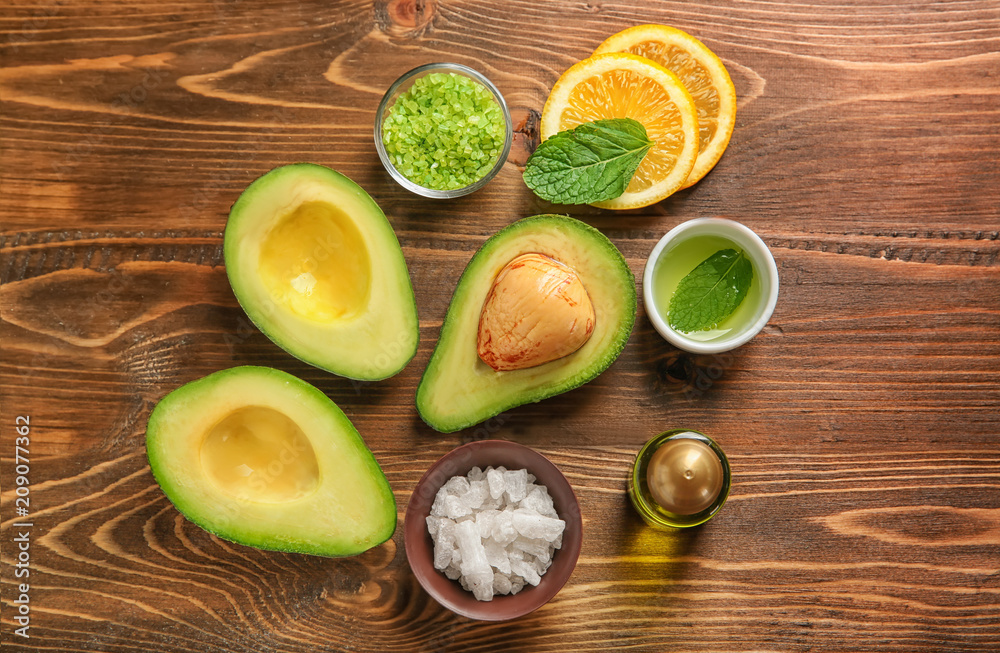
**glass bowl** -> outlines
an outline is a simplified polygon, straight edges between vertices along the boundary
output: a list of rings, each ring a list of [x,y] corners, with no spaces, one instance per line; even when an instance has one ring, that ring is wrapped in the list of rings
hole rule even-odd
[[[513,129],[511,116],[505,100],[494,84],[482,74],[471,68],[460,64],[450,63],[430,63],[415,68],[404,74],[389,87],[378,106],[374,128],[374,138],[377,152],[384,167],[391,177],[403,187],[414,193],[425,197],[437,199],[448,199],[463,196],[480,189],[493,179],[506,162],[513,141]],[[416,80],[430,73],[452,73],[466,77],[480,84],[490,91],[500,108],[505,121],[506,132],[504,144],[501,153],[491,170],[481,178],[465,187],[449,190],[441,190],[424,187],[405,177],[391,162],[382,140],[382,129],[385,116],[400,95],[408,91]]]
[[[662,433],[648,441],[637,454],[628,483],[627,491],[633,506],[646,523],[655,528],[662,530],[669,530],[675,528],[685,528],[699,525],[709,520],[716,515],[725,503],[729,495],[731,486],[731,469],[726,455],[715,441],[701,432],[688,429],[674,429]],[[708,446],[717,456],[721,465],[723,477],[721,491],[711,505],[697,513],[691,514],[675,514],[657,504],[647,484],[647,470],[654,453],[667,442],[682,439],[696,440]]]

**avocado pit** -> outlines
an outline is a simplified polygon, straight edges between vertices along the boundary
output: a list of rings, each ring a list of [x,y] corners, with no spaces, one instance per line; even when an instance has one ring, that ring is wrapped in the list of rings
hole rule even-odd
[[[530,368],[562,358],[580,349],[590,339],[595,327],[596,315],[590,296],[577,273],[570,267],[546,255],[532,252],[520,255],[511,260],[497,275],[484,303],[480,317],[477,347],[479,358],[494,370],[507,371]]]

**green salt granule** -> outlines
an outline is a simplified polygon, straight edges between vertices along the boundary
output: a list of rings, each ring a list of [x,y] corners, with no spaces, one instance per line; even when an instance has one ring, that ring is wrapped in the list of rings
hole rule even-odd
[[[506,125],[502,111],[490,91],[480,83],[455,73],[431,73],[416,80],[409,90],[399,96],[385,116],[382,129],[382,140],[390,160],[395,168],[409,180],[426,188],[438,190],[454,190],[470,185],[485,176],[494,166],[502,151],[506,134]]]

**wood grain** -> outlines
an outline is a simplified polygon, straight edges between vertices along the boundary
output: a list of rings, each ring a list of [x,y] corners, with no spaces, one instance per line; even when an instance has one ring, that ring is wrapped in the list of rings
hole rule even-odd
[[[0,144],[0,337],[0,520],[3,645],[11,651],[790,651],[994,651],[1000,648],[1000,134],[1000,14],[994,1],[842,3],[411,0],[72,3],[13,0],[0,9]],[[641,313],[629,345],[611,369],[587,386],[446,437],[421,423],[412,400],[460,272],[485,237],[516,218],[556,209],[526,191],[518,167],[537,142],[537,115],[560,73],[619,28],[658,21],[693,32],[722,57],[740,96],[737,126],[728,152],[708,178],[655,206],[621,215],[580,207],[571,213],[602,229],[617,244],[638,276],[656,239],[682,220],[708,215],[732,217],[752,226],[774,251],[782,284],[779,304],[765,333],[731,354],[693,357],[665,345]],[[249,363],[277,366],[320,387],[348,413],[384,468],[403,514],[416,480],[436,459],[461,442],[498,436],[536,447],[564,471],[579,495],[586,527],[582,555],[571,581],[546,607],[510,624],[481,624],[447,613],[419,588],[407,565],[400,535],[359,557],[338,560],[263,552],[218,540],[183,519],[155,485],[144,456],[144,424],[155,401],[181,384],[222,368]],[[421,321],[420,352],[401,375],[364,385],[323,373],[285,354],[250,325],[228,287],[220,245],[229,206],[252,178],[294,160],[327,164],[354,178],[378,200],[396,229],[412,274]],[[503,92],[521,128],[511,161],[490,186],[466,198],[435,203],[406,193],[383,172],[370,141],[374,110],[386,86],[407,69],[436,59],[466,63],[486,73]],[[645,528],[626,502],[625,481],[634,454],[647,438],[676,425],[697,428],[715,436],[730,456],[736,478],[730,501],[717,518],[699,529],[663,534]],[[31,640],[15,637],[14,421],[17,415],[31,416]]]

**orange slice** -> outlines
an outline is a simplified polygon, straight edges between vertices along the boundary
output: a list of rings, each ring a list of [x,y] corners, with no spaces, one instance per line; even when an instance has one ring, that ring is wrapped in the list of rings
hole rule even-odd
[[[728,144],[735,124],[736,94],[731,78],[721,60],[698,39],[678,29],[662,25],[640,25],[625,30],[610,37],[595,50],[594,55],[618,52],[634,54],[654,61],[677,75],[694,99],[698,114],[699,128],[699,155],[693,170],[682,187],[691,186],[707,174],[718,162]]]
[[[643,124],[649,137],[655,144],[646,155],[622,196],[593,205],[598,207],[613,209],[632,209],[654,204],[681,188],[692,170],[698,155],[698,130],[697,115],[693,99],[676,76],[658,64],[631,54],[614,53],[593,56],[574,65],[563,74],[555,84],[543,109],[540,126],[542,140],[583,123],[597,120],[629,117]]]

